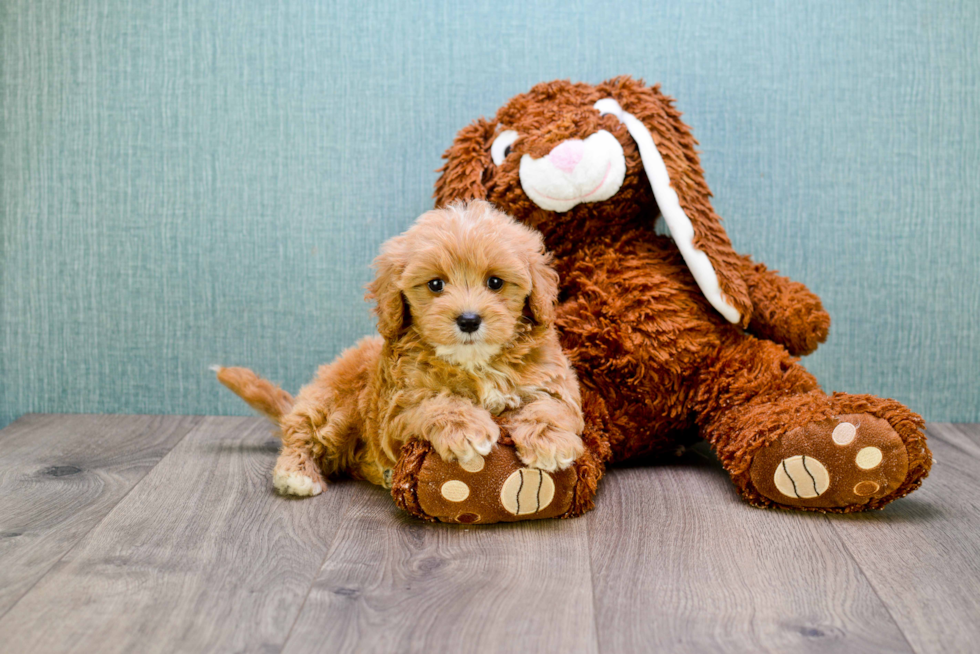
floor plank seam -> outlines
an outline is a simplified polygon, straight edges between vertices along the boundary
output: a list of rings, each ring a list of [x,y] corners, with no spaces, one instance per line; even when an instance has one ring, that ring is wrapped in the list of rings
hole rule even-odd
[[[338,546],[338,540],[341,535],[341,528],[345,523],[350,513],[353,509],[353,505],[351,493],[347,490],[347,499],[345,502],[344,512],[334,536],[321,561],[321,565],[316,568],[316,572],[312,577],[310,583],[292,623],[285,637],[279,650],[280,654],[284,651],[302,614],[313,587],[319,578],[325,564]],[[329,493],[329,484],[327,490]]]
[[[586,520],[586,538],[589,568],[590,595],[591,599],[593,629],[596,654],[601,654],[602,650],[599,640],[598,617],[598,606],[596,597],[595,580],[592,552],[592,540],[591,536],[592,526],[592,519],[595,514],[594,509],[582,518]]]
[[[837,528],[833,516],[824,514],[824,519],[830,524],[831,528],[842,544],[847,555],[865,580],[877,599],[888,615],[908,646],[910,651],[920,654],[919,650],[912,644],[902,626],[896,618],[891,609],[883,599],[878,589],[858,561],[851,550],[846,539]]]
[[[193,416],[193,422],[184,435],[177,440],[166,454],[162,457],[120,497],[113,507],[87,530],[64,552],[29,586],[0,616],[0,622],[26,597],[30,594],[39,583],[47,578],[48,574],[66,557],[71,553],[95,530],[104,523],[107,519],[116,509],[152,472],[163,460],[170,456],[174,449],[199,427],[205,416]]]

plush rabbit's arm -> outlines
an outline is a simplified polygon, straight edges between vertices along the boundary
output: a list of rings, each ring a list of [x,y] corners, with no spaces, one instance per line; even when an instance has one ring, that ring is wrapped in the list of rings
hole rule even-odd
[[[755,336],[781,344],[793,355],[800,356],[812,353],[827,337],[830,325],[830,316],[824,309],[819,297],[801,283],[793,281],[770,270],[762,263],[755,263],[749,256],[742,256],[744,278],[747,284],[753,310],[747,330]]]

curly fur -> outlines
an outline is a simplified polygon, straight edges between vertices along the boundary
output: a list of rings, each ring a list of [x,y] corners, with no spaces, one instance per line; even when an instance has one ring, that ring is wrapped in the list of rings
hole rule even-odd
[[[273,476],[277,489],[287,494],[316,494],[325,487],[325,478],[346,473],[385,486],[406,442],[423,438],[445,459],[465,461],[488,453],[497,441],[504,423],[524,463],[547,470],[565,469],[585,451],[580,435],[584,429],[577,378],[559,345],[554,325],[558,277],[551,267],[540,235],[479,200],[431,211],[421,216],[409,230],[385,243],[375,262],[376,275],[367,296],[375,301],[380,337],[368,337],[319,370],[315,379],[290,403],[283,391],[244,369],[219,369],[219,379],[280,426],[283,445]],[[462,313],[476,313],[482,321],[477,331],[465,334],[456,323]],[[494,275],[504,281],[502,289],[491,289],[486,280]],[[427,284],[437,278],[445,285],[436,293]]]

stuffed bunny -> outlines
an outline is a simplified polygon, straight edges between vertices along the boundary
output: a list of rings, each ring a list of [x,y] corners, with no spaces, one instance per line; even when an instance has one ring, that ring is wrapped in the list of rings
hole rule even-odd
[[[542,233],[561,279],[555,325],[582,384],[586,453],[571,468],[553,475],[522,466],[505,437],[483,473],[469,473],[438,459],[422,441],[406,445],[393,475],[393,494],[399,505],[419,517],[454,522],[481,522],[578,515],[590,508],[606,464],[672,450],[698,436],[710,444],[744,499],[757,506],[844,513],[878,508],[917,489],[932,466],[922,418],[897,401],[866,395],[826,394],[795,357],[811,353],[827,336],[830,320],[816,294],[735,252],[712,204],[691,133],[668,96],[638,80],[620,76],[597,85],[559,81],[543,83],[510,100],[491,120],[480,118],[462,129],[447,152],[435,192],[436,205],[481,198]],[[447,480],[462,476],[475,491],[460,505],[438,493]],[[671,235],[654,231],[660,218]],[[549,501],[541,506],[541,486]]]

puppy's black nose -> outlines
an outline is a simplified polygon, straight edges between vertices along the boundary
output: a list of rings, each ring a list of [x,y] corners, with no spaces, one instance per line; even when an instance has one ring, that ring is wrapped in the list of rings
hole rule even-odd
[[[474,313],[463,313],[457,317],[456,322],[460,330],[465,333],[471,333],[478,330],[482,321],[481,317]]]

